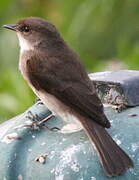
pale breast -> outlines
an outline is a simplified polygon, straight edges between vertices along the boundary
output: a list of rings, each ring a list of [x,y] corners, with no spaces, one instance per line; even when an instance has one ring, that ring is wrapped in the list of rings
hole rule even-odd
[[[27,60],[25,51],[24,53],[22,52],[20,52],[19,65],[19,69],[24,78],[24,79],[28,81],[29,80],[27,74],[26,62]]]

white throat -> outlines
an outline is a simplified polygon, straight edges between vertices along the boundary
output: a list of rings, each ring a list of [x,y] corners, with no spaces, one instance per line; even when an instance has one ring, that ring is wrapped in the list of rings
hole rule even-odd
[[[25,39],[19,34],[21,33],[17,33],[18,39],[19,39],[19,43],[21,50],[21,52],[32,50],[35,48]]]

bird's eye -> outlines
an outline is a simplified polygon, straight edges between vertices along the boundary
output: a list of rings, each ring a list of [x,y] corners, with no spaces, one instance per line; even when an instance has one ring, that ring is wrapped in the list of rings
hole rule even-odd
[[[23,31],[25,32],[29,32],[30,30],[31,29],[27,26],[24,26]]]
[[[30,32],[30,27],[26,25],[19,27],[19,31],[20,31],[26,35]]]

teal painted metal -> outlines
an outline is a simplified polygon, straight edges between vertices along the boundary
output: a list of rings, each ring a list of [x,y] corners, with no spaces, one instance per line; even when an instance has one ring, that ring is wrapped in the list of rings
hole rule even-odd
[[[30,128],[23,127],[24,124],[28,123],[28,110],[26,112],[0,125],[0,180],[106,180],[110,178],[106,177],[101,166],[95,151],[92,147],[86,135],[83,130],[79,132],[68,134],[63,134],[57,131],[51,131],[47,129],[33,130]],[[139,111],[139,107],[130,108],[118,114],[114,112],[111,107],[106,107],[105,111],[112,124],[112,127],[109,132],[115,140],[132,158],[135,164],[135,168],[128,171],[123,175],[118,177],[114,177],[110,179],[117,180],[139,180]],[[50,112],[44,105],[36,104],[29,109],[34,115],[37,114],[38,116],[38,120],[40,120],[47,116]],[[45,124],[50,127],[56,127],[61,128],[65,123],[61,119],[57,118],[52,118]],[[36,157],[42,154],[47,154],[44,164],[40,163],[43,158],[38,162],[35,161]],[[133,116],[130,114],[137,114],[137,116]]]

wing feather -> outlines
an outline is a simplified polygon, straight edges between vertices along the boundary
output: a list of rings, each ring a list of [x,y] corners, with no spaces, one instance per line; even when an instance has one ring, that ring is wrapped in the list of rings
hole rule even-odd
[[[63,69],[58,69],[61,68],[61,64],[54,62],[57,61],[52,59],[47,62],[52,62],[50,63],[46,63],[46,61],[40,60],[40,61],[36,63],[35,57],[33,58],[28,59],[27,64],[27,68],[29,77],[31,82],[35,88],[40,89],[42,89],[58,98],[60,100],[65,104],[69,106],[81,114],[86,117],[88,117],[105,127],[109,128],[110,124],[103,111],[103,106],[100,100],[97,95],[94,87],[93,84],[86,74],[86,73],[82,72],[82,74],[77,75],[76,70],[76,68],[78,68],[75,64],[69,68],[64,67]],[[69,69],[70,72],[66,72]],[[67,62],[66,67],[68,64]],[[65,76],[62,75],[64,74]]]

